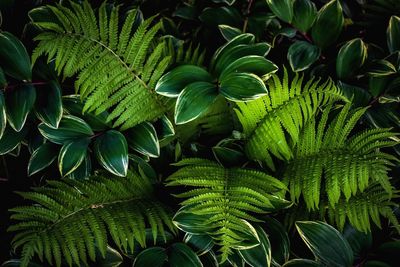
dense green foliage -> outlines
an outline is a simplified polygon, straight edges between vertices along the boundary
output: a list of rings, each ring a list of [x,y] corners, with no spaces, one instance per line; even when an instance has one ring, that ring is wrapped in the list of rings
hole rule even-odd
[[[8,163],[13,156],[30,179],[23,178],[23,184],[32,188],[18,191],[8,209],[10,220],[4,224],[7,261],[1,266],[171,266],[175,267],[228,266],[398,266],[391,258],[400,252],[399,233],[399,158],[400,20],[400,5],[394,0],[347,1],[343,0],[178,0],[92,1],[88,0],[32,1],[21,7],[13,0],[0,2],[0,154],[4,158],[1,182],[8,183],[20,179],[8,170],[16,167]],[[19,26],[11,23],[14,13],[22,17]]]

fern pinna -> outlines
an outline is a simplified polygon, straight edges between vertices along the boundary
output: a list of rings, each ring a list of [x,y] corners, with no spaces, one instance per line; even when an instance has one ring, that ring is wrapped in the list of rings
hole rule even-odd
[[[140,11],[134,9],[128,13],[120,31],[119,28],[119,6],[112,7],[110,13],[106,1],[101,5],[97,15],[87,1],[80,5],[70,1],[70,8],[61,5],[53,6],[47,6],[49,14],[53,16],[52,21],[42,20],[32,15],[34,25],[38,26],[43,31],[34,39],[39,42],[33,54],[33,63],[43,54],[47,54],[49,60],[54,58],[56,69],[66,77],[70,77],[77,74],[75,85],[77,91],[85,101],[84,111],[94,111],[98,114],[108,109],[114,108],[108,117],[109,122],[114,120],[114,127],[120,126],[124,129],[134,126],[144,121],[153,120],[161,116],[167,110],[167,104],[153,90],[158,80],[162,75],[170,63],[171,57],[165,55],[166,47],[165,41],[157,43],[155,37],[161,26],[161,22],[152,26],[153,17],[143,21]]]
[[[287,160],[292,157],[292,153],[289,143],[286,139],[285,133],[288,133],[291,139],[295,144],[298,140],[300,131],[302,127],[308,120],[314,116],[320,106],[336,100],[344,99],[341,92],[330,79],[322,84],[319,80],[312,79],[303,85],[303,76],[296,75],[290,83],[286,69],[282,81],[276,74],[272,74],[272,78],[267,81],[268,95],[249,102],[238,102],[237,107],[235,111],[242,126],[245,137],[245,149],[249,158],[263,162],[269,167],[274,169],[273,155],[278,158]]]
[[[193,226],[207,229],[206,233],[211,234],[217,244],[221,247],[220,249],[222,262],[225,261],[232,252],[232,249],[238,249],[243,248],[243,244],[247,242],[249,237],[249,226],[247,221],[260,222],[253,214],[262,214],[286,207],[291,203],[279,197],[286,188],[280,181],[262,172],[248,169],[234,168],[228,169],[221,166],[215,162],[203,159],[193,158],[185,159],[175,164],[181,168],[170,176],[167,180],[169,186],[187,186],[194,187],[194,189],[178,194],[177,197],[184,198],[188,198],[181,203],[185,212],[203,216],[204,220],[201,226]]]
[[[370,230],[370,216],[379,226],[379,214],[389,218],[393,221],[394,225],[398,224],[389,207],[393,204],[389,200],[396,195],[392,188],[388,174],[389,169],[397,159],[393,156],[380,150],[386,147],[394,146],[397,142],[390,139],[396,136],[387,129],[377,129],[367,130],[350,136],[352,130],[367,108],[362,108],[351,110],[351,103],[347,103],[337,116],[328,124],[329,115],[331,108],[325,109],[318,124],[315,118],[311,119],[304,128],[293,150],[293,159],[288,162],[284,174],[284,180],[288,185],[292,201],[299,201],[300,196],[302,196],[309,210],[328,207],[332,218],[337,222],[339,227],[343,228],[346,218],[348,218],[351,224],[357,229],[365,232]]]
[[[22,266],[27,266],[33,256],[37,255],[42,262],[45,258],[50,265],[61,266],[63,258],[67,264],[88,265],[88,258],[94,262],[97,249],[104,258],[108,241],[108,232],[119,249],[126,251],[132,251],[138,244],[143,248],[146,244],[146,227],[151,229],[154,240],[160,235],[165,237],[165,227],[175,233],[175,228],[172,223],[170,213],[162,203],[156,199],[153,193],[152,185],[147,178],[142,177],[133,171],[128,171],[127,177],[97,176],[90,180],[78,180],[64,179],[60,181],[48,181],[48,186],[37,188],[33,192],[19,193],[26,199],[33,201],[35,205],[13,208],[11,218],[17,222],[7,229],[16,233],[12,243],[15,250],[22,246]]]

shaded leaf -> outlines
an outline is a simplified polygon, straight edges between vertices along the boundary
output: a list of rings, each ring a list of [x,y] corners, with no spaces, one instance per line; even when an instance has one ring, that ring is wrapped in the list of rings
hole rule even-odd
[[[266,0],[268,5],[273,13],[279,18],[284,21],[288,23],[291,23],[293,16],[293,6],[294,0]]]
[[[161,247],[153,247],[144,250],[138,254],[134,261],[133,266],[134,267],[149,267],[147,266],[156,267],[161,267],[163,266],[165,261],[167,261],[168,257],[168,256],[165,249]]]
[[[319,59],[321,52],[319,48],[307,42],[303,41],[297,41],[292,44],[289,48],[287,56],[291,67],[293,71],[297,72],[298,71],[302,71],[310,67],[313,63]]]
[[[58,164],[61,175],[65,176],[71,173],[77,169],[86,157],[88,146],[90,142],[90,138],[81,138],[83,139],[72,140],[74,141],[67,142],[63,145],[59,153],[58,158]]]
[[[61,93],[61,89],[59,85],[56,81],[50,81],[47,85],[41,86],[37,91],[37,100],[35,104],[35,112],[38,118],[44,123],[50,127],[57,128],[62,117],[63,113]]]
[[[305,33],[310,29],[314,22],[317,14],[317,10],[315,5],[312,1],[308,0],[295,0],[297,1],[294,1],[293,13],[294,11],[292,24],[298,29],[302,32]]]
[[[144,122],[126,131],[126,139],[129,147],[142,154],[151,157],[158,157],[160,154],[160,148],[158,139],[156,131],[153,126],[153,125],[147,122]]]
[[[181,266],[190,267],[203,267],[203,266],[200,260],[194,251],[184,243],[174,243],[170,248],[168,252],[169,255],[168,260],[171,267],[183,267]]]
[[[359,38],[357,38],[347,42],[346,44],[342,46],[338,54],[336,61],[336,72],[339,79],[345,79],[353,75],[355,71],[357,71],[364,63],[367,56],[367,48],[363,41]]]
[[[391,16],[387,30],[387,43],[390,53],[393,53],[400,50],[400,17],[396,16]]]
[[[59,150],[54,144],[50,143],[45,143],[42,145],[33,152],[30,158],[28,165],[28,175],[30,176],[44,169],[50,165],[57,157]]]

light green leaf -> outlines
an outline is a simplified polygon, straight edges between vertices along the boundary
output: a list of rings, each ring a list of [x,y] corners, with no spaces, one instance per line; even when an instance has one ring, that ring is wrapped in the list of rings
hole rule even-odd
[[[400,17],[396,16],[391,16],[387,30],[387,42],[390,53],[393,53],[400,50]]]
[[[367,48],[363,41],[359,37],[348,42],[342,46],[338,54],[336,62],[336,72],[339,79],[344,79],[348,78],[363,65],[367,56]]]
[[[326,48],[335,42],[338,38],[343,28],[344,20],[342,8],[339,0],[332,0],[324,5],[319,11],[315,22],[312,28],[312,38],[315,44],[322,49]]]
[[[279,18],[284,21],[288,23],[291,23],[293,16],[293,6],[294,0],[266,0],[268,5],[273,13]]]
[[[185,244],[183,243],[175,243],[170,247],[168,260],[171,267],[183,267],[181,266],[190,267],[203,267],[203,266],[200,260],[196,254],[192,249]]]
[[[163,95],[169,97],[177,97],[180,93],[188,84],[199,81],[203,81],[212,82],[213,78],[207,71],[200,67],[192,65],[182,65],[184,66],[179,66],[175,68],[161,77],[156,86],[155,89],[158,94]]]
[[[302,239],[313,253],[318,261],[327,266],[337,267],[352,266],[353,260],[353,253],[349,244],[337,230],[331,226],[323,222],[313,221],[296,221],[296,227]]]
[[[220,82],[220,93],[226,98],[232,101],[244,101],[253,100],[258,98],[264,95],[268,92],[266,87],[263,81],[257,76],[253,74],[247,73],[231,73],[225,77]]]
[[[59,170],[62,176],[65,176],[71,173],[77,169],[83,161],[86,156],[89,143],[90,143],[90,138],[81,138],[83,139],[72,140],[74,141],[67,142],[63,145],[58,156],[58,164]]]
[[[35,150],[32,154],[29,161],[28,166],[28,176],[31,176],[49,166],[57,157],[59,151],[55,145],[51,143],[45,143]]]
[[[160,148],[158,139],[156,131],[153,126],[153,125],[147,122],[144,122],[126,131],[126,139],[129,147],[142,154],[151,157],[159,157],[160,153]]]
[[[97,158],[100,164],[106,169],[115,175],[125,177],[127,173],[128,167],[128,147],[127,142],[125,138],[120,132],[114,130],[110,130],[96,138],[94,145],[94,150]]]
[[[37,90],[37,99],[36,104],[34,110],[37,117],[45,124],[53,128],[57,128],[59,124],[63,114],[62,101],[61,93],[61,89],[57,81],[49,81],[48,85],[42,86]]]
[[[0,33],[0,65],[3,69],[5,73],[16,79],[23,81],[30,81],[32,77],[32,73],[30,59],[28,54],[24,46],[19,39],[10,33],[4,31]]]
[[[219,94],[215,85],[207,82],[194,82],[185,87],[185,88],[178,97],[175,108],[175,114],[174,118],[177,125],[186,123],[191,121],[195,119],[207,111],[209,107],[213,104]]]
[[[134,267],[162,267],[167,260],[168,256],[165,249],[161,247],[153,247],[144,250],[138,254],[134,261],[133,266]]]
[[[52,128],[47,125],[43,123],[39,124],[38,128],[41,133],[45,138],[54,143],[58,144],[62,144],[68,142],[77,138],[89,137],[94,134],[92,130],[88,124],[80,118],[70,115],[66,115],[62,117],[62,118],[57,129]]]
[[[245,56],[238,59],[234,61],[223,70],[220,76],[221,81],[228,75],[235,72],[243,72],[252,73],[256,75],[261,77],[265,76],[269,77],[269,74],[275,73],[279,68],[272,62],[266,59],[262,56],[254,55],[248,55],[250,56]]]
[[[310,29],[314,22],[317,14],[317,10],[315,4],[310,0],[296,0],[294,3],[293,11],[294,11],[292,24],[298,29],[302,32],[305,33]]]
[[[302,71],[310,67],[314,62],[318,60],[321,52],[319,48],[307,42],[303,41],[297,41],[291,45],[288,51],[287,57],[289,61],[291,67],[293,71],[297,72],[298,71]]]
[[[21,130],[25,123],[28,115],[34,105],[36,98],[36,92],[35,88],[31,85],[27,84],[23,84],[14,88],[9,91],[6,91],[5,96],[6,108],[7,118],[10,125],[17,132]]]

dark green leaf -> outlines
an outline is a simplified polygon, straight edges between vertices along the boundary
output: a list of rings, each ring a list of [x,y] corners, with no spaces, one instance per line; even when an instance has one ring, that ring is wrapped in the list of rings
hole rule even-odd
[[[30,176],[44,169],[50,165],[57,157],[59,150],[54,144],[50,143],[45,143],[33,152],[30,158],[28,165],[28,175]]]
[[[269,77],[269,74],[275,73],[279,69],[276,65],[262,56],[254,55],[248,55],[250,56],[245,56],[238,59],[234,61],[223,70],[220,76],[221,81],[228,75],[232,73],[243,72],[252,73],[258,76],[262,77],[264,76]]]
[[[0,155],[3,155],[8,153],[15,149],[20,143],[24,138],[28,132],[28,131],[27,127],[24,127],[21,131],[17,132],[16,132],[9,126],[7,126],[0,141]]]
[[[185,210],[180,209],[175,215],[173,219],[173,222],[177,228],[184,232],[192,234],[205,234],[209,228],[205,223],[208,217],[204,216],[198,215],[191,213],[183,211]]]
[[[4,89],[7,84],[7,80],[6,79],[3,71],[1,67],[0,68],[0,89]]]
[[[36,99],[36,92],[35,88],[31,85],[27,84],[22,85],[18,86],[5,93],[6,110],[8,121],[11,127],[18,132],[21,130],[24,125],[26,120],[29,113],[33,107]]]
[[[123,262],[123,258],[119,252],[113,248],[112,248],[109,246],[107,246],[106,254],[104,258],[101,256],[96,257],[96,266],[101,267],[116,267],[122,264]]]
[[[214,243],[212,237],[208,235],[197,235],[189,234],[187,233],[184,238],[184,242],[194,249],[195,249],[196,253],[200,256],[210,251],[214,245]]]
[[[217,258],[217,257],[213,251],[212,250],[207,253],[199,257],[201,261],[202,262],[204,267],[222,267],[222,265],[219,265]]]
[[[297,72],[298,71],[302,71],[308,68],[316,61],[317,61],[320,56],[320,52],[321,52],[319,48],[307,42],[303,41],[297,41],[291,45],[288,51],[287,57],[289,61],[291,67],[293,71]]]
[[[28,54],[24,46],[19,39],[10,33],[4,31],[0,33],[0,65],[3,69],[5,73],[16,79],[30,81],[32,77],[32,73],[30,59]]]
[[[359,37],[348,42],[342,46],[338,54],[336,61],[336,72],[339,79],[344,79],[348,78],[363,65],[367,56],[367,48],[363,41]]]
[[[1,139],[5,130],[6,126],[6,108],[5,99],[2,91],[0,91],[0,139]]]
[[[307,259],[294,259],[285,263],[282,267],[322,267],[324,266],[315,261]]]
[[[241,256],[246,262],[248,264],[251,266],[255,267],[264,266],[270,266],[271,262],[271,245],[268,238],[267,234],[264,231],[259,225],[254,226],[260,239],[260,243],[259,245],[252,248],[243,250],[239,250],[238,252]]]
[[[337,230],[331,226],[323,222],[313,221],[296,221],[296,227],[301,237],[318,260],[325,265],[335,267],[352,266],[353,260],[353,253],[349,244]]]
[[[317,14],[317,10],[315,4],[310,0],[297,0],[294,2],[293,13],[294,11],[292,24],[298,29],[302,32],[305,33],[310,29],[314,22]]]
[[[37,100],[35,104],[35,112],[38,118],[44,123],[50,127],[54,128],[58,128],[58,126],[62,117],[63,111],[62,106],[61,89],[57,81],[50,81],[47,85],[41,86],[37,91]]]
[[[268,235],[271,244],[272,256],[272,261],[278,264],[282,264],[289,260],[290,252],[290,241],[287,233],[285,229],[280,222],[271,217],[267,217],[263,219],[265,223],[265,230]]]
[[[394,266],[381,261],[371,260],[370,261],[366,261],[364,265],[362,266],[365,267],[392,267]]]
[[[191,121],[195,119],[207,111],[209,107],[213,104],[219,94],[215,85],[207,82],[194,82],[185,87],[185,88],[178,97],[175,108],[175,114],[174,118],[177,125],[186,123]]]
[[[227,167],[230,167],[239,165],[243,164],[246,160],[246,158],[243,152],[232,148],[226,147],[216,146],[212,148],[214,155],[218,161],[218,162]]]
[[[69,179],[73,179],[82,180],[88,178],[92,173],[92,169],[91,158],[89,153],[87,153],[87,154],[83,161],[79,166],[78,168],[73,171],[73,172],[66,176]]]
[[[339,0],[331,0],[319,10],[316,20],[312,28],[312,38],[315,44],[322,49],[326,48],[335,42],[338,38],[342,30],[344,22],[344,19],[341,5]]]
[[[185,244],[183,243],[174,243],[170,248],[168,252],[169,255],[168,260],[171,267],[183,267],[181,266],[190,267],[203,267],[203,266],[200,260],[196,254],[192,249]]]
[[[92,130],[88,124],[80,118],[70,115],[66,115],[62,117],[62,118],[57,129],[52,128],[43,123],[39,124],[38,128],[42,135],[49,140],[54,143],[58,144],[62,144],[77,138],[89,137],[94,134]]]
[[[101,165],[106,169],[115,175],[125,177],[127,173],[128,167],[128,147],[127,142],[125,138],[120,132],[114,130],[110,130],[96,138],[94,145],[94,150],[98,160]]]
[[[369,69],[368,70],[368,74],[373,77],[379,77],[388,76],[393,74],[397,72],[397,71],[394,65],[390,62],[386,60],[378,60],[374,62],[373,62]]]
[[[235,37],[243,33],[242,32],[240,29],[233,27],[232,27],[228,25],[220,24],[222,25],[218,25],[218,27],[222,35],[225,39],[225,40],[229,41],[233,39]]]
[[[354,258],[357,259],[362,259],[368,252],[372,245],[372,236],[371,232],[365,233],[358,231],[348,224],[345,228],[343,234],[343,235],[346,239],[350,245],[352,249]]]
[[[60,151],[58,158],[58,165],[61,175],[65,176],[71,173],[77,169],[83,161],[87,154],[88,146],[90,142],[90,138],[81,138],[83,139],[72,140],[74,141],[67,142],[63,145]]]
[[[339,81],[337,85],[342,91],[347,99],[353,99],[353,104],[358,107],[361,107],[368,106],[372,96],[368,91],[360,87],[344,83],[340,81]]]
[[[160,148],[158,139],[156,131],[153,126],[153,125],[147,122],[144,122],[126,131],[126,134],[125,134],[129,147],[142,154],[151,157],[158,157],[160,154]]]
[[[266,0],[272,12],[279,18],[284,21],[288,23],[291,23],[293,16],[293,6],[294,0]]]
[[[197,18],[197,10],[195,6],[187,5],[185,5],[178,8],[177,9],[174,13],[173,15],[177,17],[178,17],[189,20],[196,20]]]
[[[9,260],[3,263],[2,263],[1,267],[20,267],[21,265],[21,260],[19,259],[11,259],[13,260]],[[31,261],[27,266],[28,267],[43,267],[43,265],[39,264],[37,264]]]
[[[213,2],[218,3],[224,3],[229,5],[233,5],[236,1],[237,0],[212,0]]]
[[[255,99],[267,94],[268,91],[263,82],[259,77],[253,74],[247,73],[232,73],[229,75],[225,76],[223,80],[220,81],[220,93],[226,98],[233,101],[246,101]]]
[[[211,27],[217,27],[222,24],[229,25],[236,27],[240,27],[242,19],[240,14],[236,8],[223,6],[224,7],[218,7],[214,8],[208,7],[204,9],[199,17],[199,18],[206,26]]]
[[[387,30],[387,42],[389,50],[392,53],[400,50],[400,17],[396,16],[392,16],[390,19],[389,24]]]
[[[155,90],[159,94],[170,97],[177,97],[180,93],[188,84],[199,81],[203,81],[212,82],[213,78],[211,76],[207,71],[200,67],[192,65],[182,65],[184,66],[179,66],[175,68],[163,76],[161,78],[157,83]]]
[[[157,133],[157,134],[159,141],[161,147],[162,143],[163,142],[168,142],[174,135],[175,137],[175,131],[174,127],[172,123],[167,116],[163,115],[156,123],[155,126]]]
[[[161,267],[165,264],[164,263],[168,258],[167,254],[165,249],[160,247],[152,247],[154,248],[149,248],[144,250],[137,255],[133,264],[133,267]]]

